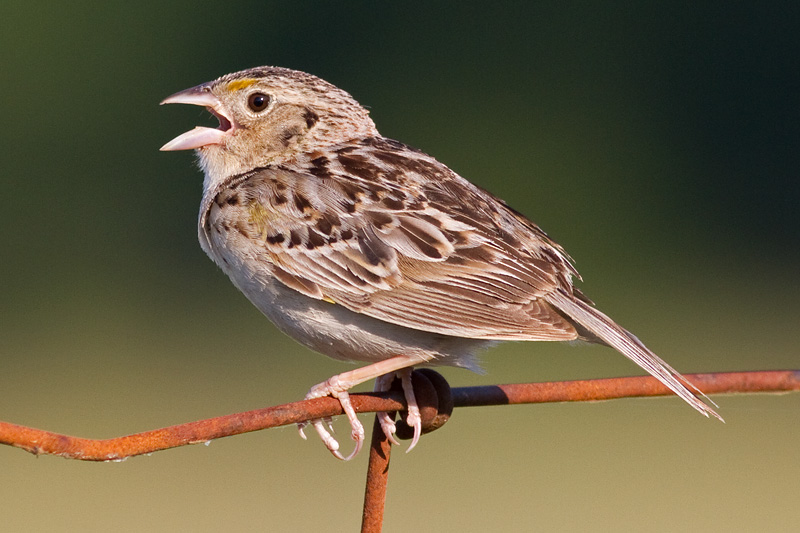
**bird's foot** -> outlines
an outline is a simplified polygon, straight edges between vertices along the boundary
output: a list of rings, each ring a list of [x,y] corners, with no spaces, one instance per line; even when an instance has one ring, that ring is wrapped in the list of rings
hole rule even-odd
[[[411,376],[412,372],[412,368],[408,367],[400,370],[396,372],[376,377],[375,392],[383,392],[388,391],[396,376],[400,378],[402,387],[407,405],[407,413],[406,422],[414,431],[413,437],[411,443],[405,453],[410,452],[417,444],[421,435],[422,425],[420,412],[413,389]],[[386,436],[389,442],[395,445],[400,445],[395,437],[396,427],[394,420],[387,412],[378,412],[377,418],[383,432]]]
[[[338,399],[351,425],[351,437],[355,444],[354,450],[348,456],[344,456],[339,450],[340,445],[332,434],[333,430],[330,419],[317,419],[310,421],[316,431],[325,445],[332,454],[339,459],[347,461],[355,457],[361,449],[365,438],[365,434],[363,426],[358,419],[347,392],[348,387],[339,380],[339,376],[334,376],[329,379],[312,387],[305,397],[306,400],[328,396]],[[307,423],[298,424],[298,430],[302,438],[306,439],[304,428]],[[324,427],[327,423],[328,428]]]

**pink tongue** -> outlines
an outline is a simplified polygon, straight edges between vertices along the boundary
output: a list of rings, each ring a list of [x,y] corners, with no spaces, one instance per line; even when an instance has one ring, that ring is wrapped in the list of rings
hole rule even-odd
[[[173,139],[160,148],[161,151],[173,151],[193,149],[212,144],[221,144],[227,132],[217,129],[202,127],[197,127],[184,133]]]

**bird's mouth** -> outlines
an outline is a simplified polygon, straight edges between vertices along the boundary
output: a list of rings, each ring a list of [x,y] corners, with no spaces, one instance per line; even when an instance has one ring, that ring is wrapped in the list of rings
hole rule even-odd
[[[217,97],[212,93],[208,84],[203,84],[174,94],[163,100],[161,104],[179,103],[204,106],[219,122],[219,128],[197,127],[176,137],[160,148],[161,151],[171,151],[195,149],[214,144],[222,144],[239,126]]]

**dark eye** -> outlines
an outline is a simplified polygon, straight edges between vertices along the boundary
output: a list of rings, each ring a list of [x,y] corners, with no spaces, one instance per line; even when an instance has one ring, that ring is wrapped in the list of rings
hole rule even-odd
[[[269,104],[270,100],[269,96],[262,93],[252,93],[248,98],[248,106],[252,111],[256,112],[260,112],[267,108]]]

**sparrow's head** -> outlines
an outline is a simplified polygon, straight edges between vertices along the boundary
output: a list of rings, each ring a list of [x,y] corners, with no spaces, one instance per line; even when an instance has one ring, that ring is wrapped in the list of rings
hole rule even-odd
[[[226,75],[214,81],[202,84],[169,96],[161,104],[180,103],[205,106],[219,121],[219,128],[197,127],[177,137],[163,146],[162,151],[195,149],[206,174],[206,187],[232,176],[272,164],[291,160],[307,146],[321,148],[354,139],[378,135],[377,131],[366,110],[347,93],[316,77],[302,72],[276,67],[258,67]]]

